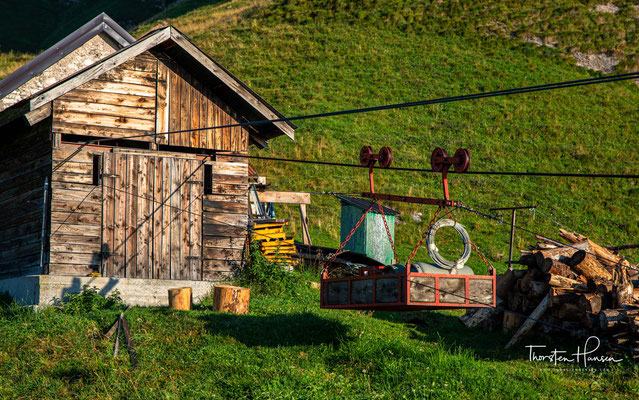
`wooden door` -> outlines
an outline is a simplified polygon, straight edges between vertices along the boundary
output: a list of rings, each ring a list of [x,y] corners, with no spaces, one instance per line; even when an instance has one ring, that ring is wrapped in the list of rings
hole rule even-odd
[[[105,153],[103,164],[103,239],[103,275],[109,277],[202,280],[202,264],[201,260],[203,173],[202,163],[196,160],[165,157],[119,152]]]

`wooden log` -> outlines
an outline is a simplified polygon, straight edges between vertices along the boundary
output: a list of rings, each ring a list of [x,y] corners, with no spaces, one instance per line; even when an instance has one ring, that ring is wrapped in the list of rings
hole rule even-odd
[[[613,302],[617,307],[623,304],[631,304],[633,301],[633,287],[632,283],[629,278],[627,270],[623,267],[617,266],[613,272]]]
[[[576,233],[570,232],[560,229],[559,231],[559,235],[571,243],[581,243],[586,242],[601,263],[606,266],[611,267],[616,265],[620,265],[626,267],[630,266],[628,262],[624,258],[617,255],[604,247],[597,244],[588,239],[586,236]]]
[[[634,333],[639,333],[639,315],[635,315],[633,316],[628,316],[628,322],[631,329]]]
[[[594,293],[584,293],[579,295],[577,302],[579,309],[585,312],[595,313],[599,313],[602,308],[602,296],[598,294]]]
[[[533,267],[536,266],[536,260],[534,255],[532,254],[523,254],[517,262],[513,261],[513,263],[524,265],[529,267]]]
[[[611,330],[620,327],[623,323],[625,318],[624,315],[623,310],[615,309],[604,309],[599,314],[600,328],[603,330]]]
[[[563,304],[568,303],[574,303],[577,301],[579,293],[575,289],[569,288],[561,288],[551,287],[550,294],[551,299],[550,304],[551,308],[559,307]]]
[[[250,289],[241,287],[226,285],[218,285],[214,287],[213,296],[213,311],[224,312],[229,312],[237,314],[246,314],[249,310]]]
[[[609,281],[605,281],[600,279],[590,279],[587,283],[588,289],[591,291],[604,294],[612,292],[613,286],[613,282]]]
[[[548,307],[550,298],[550,291],[539,304],[509,341],[504,348],[508,349],[518,342],[518,340],[532,328],[537,321],[546,311]]]
[[[523,277],[527,272],[527,270],[519,269],[521,270],[513,270],[513,273],[515,277],[515,279],[519,279],[523,278]]]
[[[503,311],[496,307],[488,307],[486,308],[482,308],[468,309],[466,313],[459,318],[466,327],[471,328],[481,327],[489,330],[493,330],[500,323],[502,319],[500,318]],[[499,321],[495,321],[498,317]]]
[[[536,262],[537,262],[538,266],[547,258],[551,258],[551,259],[566,263],[570,258],[573,254],[579,250],[583,250],[590,251],[590,244],[586,241],[582,241],[574,244],[569,247],[563,247],[554,249],[544,250],[539,250],[534,253]]]
[[[522,301],[525,296],[517,291],[513,290],[508,294],[507,303],[509,309],[515,311],[523,311],[522,305]]]
[[[571,321],[580,321],[585,319],[586,315],[584,311],[579,308],[576,304],[569,303],[565,303],[561,305],[556,316],[562,320]]]
[[[612,276],[597,260],[595,257],[590,254],[586,254],[586,251],[580,250],[571,257],[571,263],[573,268],[587,279],[594,279],[611,280]]]
[[[565,247],[565,244],[558,242],[548,238],[544,237],[540,235],[535,235],[536,239],[547,244],[555,246],[555,248],[560,247]]]
[[[516,283],[515,274],[515,270],[508,270],[503,274],[501,274],[496,277],[496,296],[502,299],[507,300],[508,294],[512,289]]]
[[[124,316],[122,319],[122,325],[124,332],[128,350],[132,367],[135,368],[138,364],[135,348],[133,342],[131,338],[130,327],[127,319]]]
[[[190,310],[192,303],[192,288],[188,287],[184,287],[180,288],[168,289],[169,303],[169,308],[176,310]]]
[[[543,273],[548,274],[560,275],[564,277],[576,280],[580,280],[580,276],[576,273],[566,264],[556,260],[549,258],[545,258],[540,269]]]
[[[543,280],[546,278],[546,274],[543,271],[536,267],[532,268],[529,267],[528,272],[533,280]]]
[[[526,319],[522,316],[505,310],[503,318],[502,329],[505,332],[510,332],[520,327],[523,322]]]
[[[542,296],[547,293],[550,287],[547,283],[540,281],[531,281],[529,287],[528,293],[529,297],[536,298],[538,298]]]
[[[558,275],[549,274],[547,280],[549,285],[556,287],[565,288],[572,288],[578,290],[582,290],[584,291],[588,289],[587,284],[582,282],[578,281]]]
[[[527,272],[519,281],[518,279],[518,289],[522,292],[527,292],[529,288],[530,282],[533,280],[531,272]]]

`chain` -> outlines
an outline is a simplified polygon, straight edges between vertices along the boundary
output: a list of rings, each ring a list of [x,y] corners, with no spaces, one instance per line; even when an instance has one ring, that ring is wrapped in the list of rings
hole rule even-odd
[[[322,270],[321,276],[335,260],[342,251],[349,240],[359,227],[365,218],[368,213],[372,210],[374,203],[373,205],[372,201],[370,206],[362,215],[354,227],[349,234],[341,244],[338,250],[334,253],[330,257]]]
[[[423,232],[420,239],[407,260],[406,265],[409,266],[412,260],[423,243],[428,232],[432,226],[433,226],[442,210],[442,206],[439,206],[429,223],[428,226]]]
[[[485,256],[471,240],[470,244],[472,248],[484,262],[488,267],[488,271],[491,272],[494,268],[490,262],[489,262]],[[452,213],[455,209],[451,209],[447,214],[446,216],[450,216],[448,217],[453,220],[456,224],[457,222]]]
[[[385,227],[389,240],[396,262],[399,260],[396,251],[393,239],[383,211],[383,207],[379,201],[376,201],[377,204],[383,220]]]

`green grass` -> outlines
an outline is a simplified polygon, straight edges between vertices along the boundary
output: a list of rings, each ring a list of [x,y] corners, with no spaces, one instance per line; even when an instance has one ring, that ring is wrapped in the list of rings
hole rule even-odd
[[[237,315],[211,312],[205,304],[189,312],[172,311],[166,308],[133,308],[128,314],[140,367],[132,369],[125,346],[113,360],[113,342],[101,336],[116,318],[119,309],[115,307],[78,314],[50,308],[37,313],[26,310],[14,310],[0,314],[0,397],[15,399],[140,399],[227,398],[231,399],[404,398],[636,398],[639,393],[636,368],[626,362],[606,371],[588,372],[564,371],[547,363],[529,362],[524,350],[506,351],[501,349],[509,336],[499,333],[491,334],[465,328],[457,319],[458,312],[391,313],[320,310],[318,306],[318,290],[299,284],[294,290],[277,296],[252,293],[249,315]],[[554,341],[551,346],[574,350],[575,343]],[[532,344],[547,343],[538,338]]]
[[[435,17],[413,22],[414,30],[388,18],[403,3],[370,1],[357,8],[366,16],[355,22],[354,2],[323,17],[314,11],[325,4],[313,1],[294,1],[263,5],[262,2],[236,1],[206,6],[168,20],[285,114],[290,116],[591,77],[597,75],[578,67],[555,50],[496,36],[488,36]],[[460,146],[470,149],[473,161],[471,169],[505,171],[636,172],[638,158],[633,149],[639,142],[635,127],[638,119],[634,106],[639,98],[639,90],[634,83],[626,82],[565,90],[299,122],[295,141],[279,138],[266,150],[253,153],[269,156],[356,162],[361,145],[392,146],[398,167],[428,167],[431,150],[438,146],[453,152]],[[453,175],[450,180],[452,197],[485,212],[489,207],[534,204],[546,215],[605,244],[635,242],[639,229],[637,181],[552,178],[493,177]],[[366,191],[367,176],[363,170],[260,161],[254,162],[259,172],[267,176],[274,189],[352,192]],[[508,228],[459,211],[456,218],[468,228],[472,238],[494,263],[507,256]],[[331,197],[315,195],[309,211],[311,233],[317,244],[337,246],[339,237],[339,202]],[[377,174],[378,191],[437,197],[442,195],[437,175],[383,171]],[[407,214],[421,210],[427,222],[434,208],[400,205],[393,205],[403,212],[396,233],[400,258],[406,258],[417,241],[425,223],[417,224]],[[519,224],[554,238],[558,227],[540,216],[520,211]],[[294,207],[280,206],[278,215],[293,218],[295,236],[302,236]],[[533,236],[521,234],[515,242],[518,248],[535,241]],[[472,257],[471,264],[483,270],[480,258]],[[383,4],[386,17],[373,18]],[[466,5],[459,15],[475,9]],[[138,29],[143,33],[154,21]],[[428,257],[420,251],[418,258]]]
[[[253,294],[250,314],[243,316],[216,314],[203,308],[186,313],[157,308],[131,310],[130,317],[141,368],[131,370],[125,353],[111,360],[112,345],[99,335],[115,319],[116,309],[76,315],[47,310],[41,313],[3,313],[0,322],[0,397],[15,398],[305,398],[504,398],[637,398],[637,369],[628,363],[603,372],[564,371],[528,361],[522,343],[514,352],[501,350],[509,335],[465,329],[456,319],[460,312],[374,313],[318,310],[318,292],[301,286],[285,295]],[[636,41],[627,14],[596,16],[589,11],[593,4],[574,1],[518,3],[476,2],[433,3],[364,1],[360,2],[304,1],[277,2],[237,0],[218,3],[187,0],[136,29],[136,36],[165,19],[288,116],[500,89],[594,76],[565,55],[572,49],[604,51],[621,48],[626,61],[635,55]],[[395,166],[427,167],[433,148],[470,148],[473,170],[637,173],[639,89],[632,81],[551,92],[298,122],[295,142],[279,137],[261,155],[356,163],[361,145],[392,146],[396,157]],[[452,197],[485,212],[489,207],[534,204],[545,214],[605,245],[635,242],[639,234],[639,189],[635,181],[552,178],[525,178],[452,175],[450,179]],[[254,165],[276,190],[329,190],[352,193],[367,190],[366,171],[255,160]],[[501,271],[508,248],[508,227],[458,211],[455,217],[467,227],[471,237]],[[381,171],[375,176],[378,191],[433,197],[442,195],[438,175]],[[313,195],[309,213],[311,234],[316,245],[338,246],[339,202],[330,196]],[[433,212],[434,208],[389,204],[402,212],[396,230],[399,258],[406,258]],[[551,49],[521,42],[521,25],[537,36],[544,32],[561,36],[564,47]],[[518,222],[554,238],[557,227],[539,215],[521,211]],[[293,217],[292,233],[301,238],[295,207],[278,206],[279,217]],[[12,55],[0,59],[0,68],[19,64],[24,56]],[[489,29],[491,20],[512,23],[505,33]],[[520,250],[536,238],[519,233],[515,244]],[[561,342],[555,337],[550,345],[574,350],[575,341]],[[474,254],[469,265],[483,274],[483,262]],[[425,222],[415,223],[408,214],[421,211]],[[598,24],[599,18],[613,18],[612,23]],[[427,258],[421,249],[417,262]]]

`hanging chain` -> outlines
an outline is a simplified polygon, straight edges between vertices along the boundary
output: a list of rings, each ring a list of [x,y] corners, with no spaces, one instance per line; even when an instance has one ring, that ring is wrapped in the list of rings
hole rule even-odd
[[[365,218],[368,213],[372,210],[374,203],[373,205],[372,201],[370,206],[362,215],[354,227],[349,234],[341,244],[338,250],[330,256],[324,267],[321,272],[321,276],[335,260],[342,251],[347,243],[359,227]]]
[[[376,200],[377,204],[383,220],[388,237],[396,262],[399,260],[396,251],[394,243],[385,215],[383,211],[383,207],[380,202]]]
[[[420,239],[415,247],[412,251],[409,257],[406,262],[406,265],[409,266],[412,260],[423,243],[428,232],[432,226],[433,226],[442,210],[442,206],[439,206],[429,223],[428,226],[423,232]]]
[[[487,260],[486,256],[480,251],[476,245],[476,244],[471,241],[470,240],[470,244],[472,248],[484,262],[488,267],[489,274],[493,269],[494,271],[494,268],[491,263]],[[457,223],[456,219],[452,216],[452,211],[455,209],[451,209],[451,210],[448,214],[452,220],[456,223]]]

